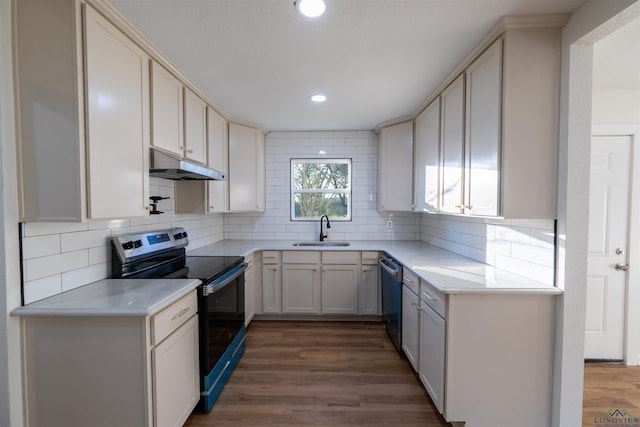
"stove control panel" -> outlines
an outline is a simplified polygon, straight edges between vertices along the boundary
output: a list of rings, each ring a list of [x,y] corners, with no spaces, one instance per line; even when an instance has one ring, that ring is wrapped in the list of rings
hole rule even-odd
[[[168,230],[163,230],[141,233],[118,236],[112,238],[112,245],[122,262],[135,258],[161,251],[186,247],[188,244],[188,233],[182,228],[175,228]]]

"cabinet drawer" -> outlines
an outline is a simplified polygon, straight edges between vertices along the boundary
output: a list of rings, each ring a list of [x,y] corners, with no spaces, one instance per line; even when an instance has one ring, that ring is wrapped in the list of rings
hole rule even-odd
[[[278,264],[280,260],[280,255],[278,251],[263,251],[262,254],[262,258],[263,264]]]
[[[362,254],[362,264],[365,265],[374,265],[378,264],[378,252],[372,251],[363,251]]]
[[[420,292],[420,281],[418,277],[414,272],[410,270],[405,267],[403,270],[403,283],[413,291],[414,293],[419,294]]]
[[[322,254],[322,264],[340,264],[357,265],[359,262],[359,252],[347,251],[323,251]]]
[[[444,318],[446,318],[446,295],[436,289],[427,282],[423,280],[420,280],[420,294],[421,300],[434,309],[438,314]]]
[[[195,290],[190,293],[152,317],[151,322],[151,337],[152,345],[158,344],[180,326],[197,313],[197,298]]]
[[[299,264],[319,264],[321,260],[321,252],[317,251],[282,251],[282,263]]]

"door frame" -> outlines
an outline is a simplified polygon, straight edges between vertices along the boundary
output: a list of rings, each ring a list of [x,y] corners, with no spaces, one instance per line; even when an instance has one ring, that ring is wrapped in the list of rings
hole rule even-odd
[[[640,185],[633,185],[640,182],[640,167],[635,167],[640,164],[640,149],[637,149],[637,143],[640,136],[640,124],[592,124],[592,136],[631,136],[631,185],[629,211],[628,253],[627,258],[630,268],[627,276],[625,305],[624,309],[625,323],[623,358],[626,365],[640,365],[640,312],[631,308],[640,306],[640,286],[633,287],[629,284],[640,283],[640,261],[634,266],[634,259],[640,259],[640,222],[630,220],[640,214]]]

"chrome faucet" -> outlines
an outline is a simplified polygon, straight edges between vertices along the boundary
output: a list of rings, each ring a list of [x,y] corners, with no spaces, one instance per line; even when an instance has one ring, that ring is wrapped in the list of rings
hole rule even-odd
[[[325,240],[324,239],[328,237],[328,235],[324,234],[323,229],[323,219],[326,218],[327,222],[326,227],[327,225],[327,229],[331,228],[330,225],[329,218],[327,215],[323,215],[320,219],[320,234],[319,239],[321,242]]]

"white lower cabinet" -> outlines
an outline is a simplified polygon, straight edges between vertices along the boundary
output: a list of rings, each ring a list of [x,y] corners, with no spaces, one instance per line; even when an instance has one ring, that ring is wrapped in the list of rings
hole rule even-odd
[[[173,333],[165,340],[152,350],[153,382],[153,402],[154,426],[182,426],[186,420],[199,399],[198,342],[198,334],[197,317],[193,316],[190,320]]]
[[[377,260],[377,252],[341,251],[262,251],[262,314],[304,314],[355,315],[379,315],[381,311],[380,304],[380,290]]]
[[[420,280],[418,299],[411,286],[403,285],[403,349],[411,363],[417,370],[420,378],[435,406],[448,422],[461,422],[467,427],[519,426],[526,427],[542,427],[551,425],[551,400],[553,356],[555,295],[526,294],[456,293],[445,295],[424,280]],[[408,272],[416,274],[405,268],[405,280]]]
[[[320,273],[318,264],[282,264],[282,313],[300,313],[315,314],[320,311]]]
[[[362,273],[360,279],[359,296],[359,308],[358,313],[365,315],[381,315],[381,295],[379,277],[379,268],[377,264],[375,265],[362,265]]]
[[[245,296],[245,325],[248,326],[256,313],[257,309],[257,304],[260,286],[259,288],[258,283],[260,283],[258,269],[256,266],[257,257],[251,256],[245,257],[245,261],[247,264],[247,268],[244,273],[245,287],[244,298]]]
[[[418,371],[420,379],[431,397],[434,404],[441,414],[444,410],[444,385],[445,363],[445,341],[446,325],[445,320],[425,303],[418,300],[418,306],[422,309],[419,311],[415,309],[415,313],[419,313],[419,369]]]
[[[410,289],[407,285],[403,285],[402,296],[402,348],[406,356],[414,369],[418,371],[419,367],[420,343],[420,297]]]
[[[153,316],[49,316],[21,317],[21,326],[23,349],[23,376],[25,383],[25,426],[103,427],[124,426],[159,427],[182,426],[199,400],[199,374],[197,300],[195,290]]]
[[[358,314],[358,277],[359,273],[357,265],[328,265],[322,264],[322,313],[329,314]]]

